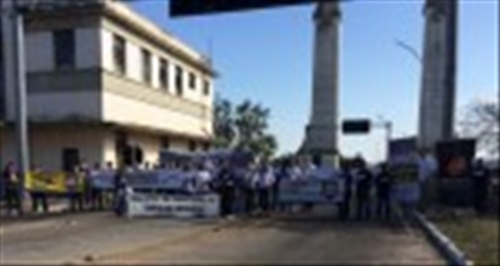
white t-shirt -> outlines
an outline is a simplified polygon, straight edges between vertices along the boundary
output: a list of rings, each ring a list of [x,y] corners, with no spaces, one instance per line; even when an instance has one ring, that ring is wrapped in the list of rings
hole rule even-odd
[[[212,178],[212,177],[209,171],[207,170],[201,170],[197,172],[195,176],[195,184],[196,190],[201,191],[206,191],[209,189],[208,185]]]
[[[287,169],[288,175],[290,180],[297,180],[302,178],[302,170],[297,166],[293,166]]]
[[[272,168],[268,168],[264,173],[261,173],[261,176],[264,187],[270,188],[274,183],[275,181],[275,177],[274,172]]]

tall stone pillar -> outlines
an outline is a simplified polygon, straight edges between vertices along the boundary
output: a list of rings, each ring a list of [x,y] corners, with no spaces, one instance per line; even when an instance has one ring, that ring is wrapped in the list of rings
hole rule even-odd
[[[457,41],[457,16],[458,0],[426,0],[424,9],[425,19],[423,62],[419,117],[418,134],[419,146],[423,148],[433,148],[436,142],[442,140],[448,140],[453,138],[453,132],[455,97],[456,51]]]
[[[333,155],[337,153],[338,111],[339,67],[340,20],[341,14],[339,4],[336,0],[335,2],[320,2],[317,7],[314,14],[315,32],[314,48],[312,104],[310,119],[306,129],[304,141],[300,149],[300,152],[313,155]]]

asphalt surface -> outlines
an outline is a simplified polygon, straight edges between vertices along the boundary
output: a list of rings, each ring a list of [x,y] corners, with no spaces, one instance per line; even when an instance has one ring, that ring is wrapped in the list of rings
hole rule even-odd
[[[105,213],[91,213],[47,219],[42,221],[36,221],[4,225],[0,227],[0,263],[5,264],[17,263],[102,264],[138,264],[142,263],[161,264],[392,264],[430,265],[444,264],[443,260],[423,236],[421,232],[399,221],[391,223],[373,222],[340,222],[323,210],[318,213],[299,213],[246,219],[224,220],[199,220],[143,219],[120,219]]]

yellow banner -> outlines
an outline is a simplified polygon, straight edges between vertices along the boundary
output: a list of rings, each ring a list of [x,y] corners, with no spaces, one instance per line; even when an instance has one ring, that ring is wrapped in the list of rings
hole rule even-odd
[[[63,172],[43,172],[30,172],[26,177],[26,189],[32,191],[50,192],[57,193],[64,193],[68,191],[66,183],[67,179],[67,174]],[[81,175],[77,179],[77,190],[80,191],[83,189],[83,179]]]

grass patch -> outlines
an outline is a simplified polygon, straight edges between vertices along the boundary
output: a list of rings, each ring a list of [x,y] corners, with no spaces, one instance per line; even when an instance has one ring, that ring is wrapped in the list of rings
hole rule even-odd
[[[500,239],[499,230],[499,220],[498,216],[482,217],[478,217],[469,213],[459,215],[452,215],[452,217],[429,217],[439,228],[445,234],[462,250],[469,259],[473,260],[476,265],[500,265],[499,257],[500,255],[499,250],[500,248],[499,243]]]

